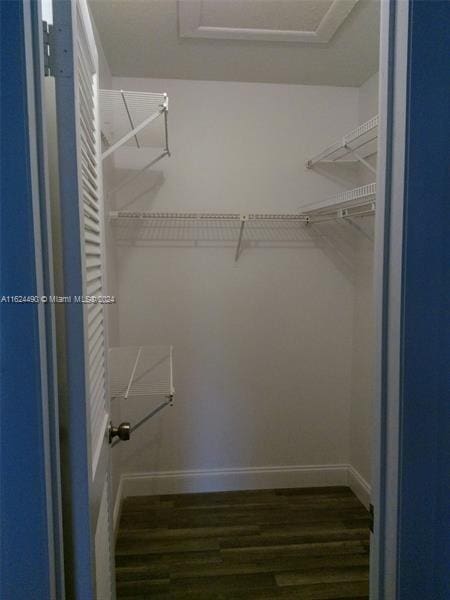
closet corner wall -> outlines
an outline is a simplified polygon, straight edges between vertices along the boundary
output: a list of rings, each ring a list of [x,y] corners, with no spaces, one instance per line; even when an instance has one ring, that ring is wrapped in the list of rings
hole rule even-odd
[[[355,489],[359,490],[360,497],[367,506],[370,500],[372,473],[372,459],[373,405],[375,389],[375,313],[373,281],[374,273],[374,218],[372,217],[365,235],[356,235],[353,328],[352,390],[351,395],[350,430],[350,444],[349,463],[352,468],[351,475]],[[378,113],[378,72],[367,80],[359,89],[358,120],[363,123]],[[364,185],[374,180],[368,169],[360,168],[360,184]],[[376,168],[376,154],[367,160]]]

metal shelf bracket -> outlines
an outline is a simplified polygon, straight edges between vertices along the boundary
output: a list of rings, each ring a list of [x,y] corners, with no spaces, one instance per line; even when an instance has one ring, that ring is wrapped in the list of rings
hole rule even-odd
[[[127,126],[128,131],[106,149],[102,154],[103,160],[112,154],[134,137],[138,148],[141,147],[136,135],[162,115],[164,115],[165,122],[164,126],[165,134],[165,150],[169,155],[168,142],[168,128],[167,124],[168,102],[168,98],[167,94],[141,94],[119,90],[100,90],[102,118],[104,116],[107,123],[113,122],[117,119]],[[137,126],[133,117],[133,108],[143,117],[147,111],[147,116]],[[132,106],[128,103],[132,100]],[[108,138],[104,133],[104,139]],[[157,100],[155,105],[155,95]]]
[[[376,174],[376,169],[366,160],[355,150],[352,148],[346,143],[345,142],[344,147],[348,152],[349,153],[354,156],[357,160],[359,162],[363,165],[374,174]]]
[[[246,223],[248,219],[248,215],[240,215],[240,222],[241,220],[237,245],[235,255],[235,262],[237,262],[240,256],[245,227]]]

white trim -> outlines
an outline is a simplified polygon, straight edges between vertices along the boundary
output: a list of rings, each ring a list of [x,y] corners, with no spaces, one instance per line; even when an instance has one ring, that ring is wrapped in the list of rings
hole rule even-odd
[[[362,476],[352,465],[348,465],[348,484],[354,493],[364,506],[368,509],[371,502],[371,486]]]
[[[124,492],[124,475],[121,475],[118,486],[116,491],[116,495],[114,501],[113,516],[112,520],[113,528],[113,543],[117,538],[122,508],[123,497],[125,497]]]
[[[406,119],[409,35],[409,2],[381,2],[380,75],[378,144],[377,209],[374,286],[376,293],[376,318],[377,330],[376,353],[376,391],[374,407],[373,495],[374,513],[374,533],[371,544],[370,583],[370,600],[383,600],[397,597],[398,572],[397,557],[398,526],[399,434],[399,418],[401,370],[400,365],[400,351],[402,282],[404,176],[406,137]]]
[[[23,1],[23,30],[25,70],[26,74],[26,108],[28,120],[28,149],[33,228],[33,238],[35,259],[36,295],[40,297],[52,290],[46,289],[44,272],[49,273],[51,268],[51,258],[45,254],[45,236],[49,223],[41,224],[41,219],[47,217],[48,189],[48,182],[46,178],[46,142],[43,128],[42,95],[42,81],[43,73],[38,43],[34,41],[35,34],[41,41],[42,27],[38,31],[41,21],[39,4],[34,8],[31,2]],[[48,381],[55,364],[48,362],[48,344],[54,342],[48,335],[52,324],[51,320],[52,312],[46,310],[43,304],[39,303],[36,308],[37,314],[39,349],[40,390],[42,445],[39,451],[43,456],[45,484],[45,503],[47,522],[48,570],[50,595],[56,595],[57,588],[64,589],[63,575],[58,568],[62,557],[61,549],[56,546],[59,538],[60,512],[58,481],[54,481],[52,465],[59,470],[59,457],[51,443],[51,437],[57,426],[57,421],[50,409],[50,396],[52,382]]]
[[[337,30],[344,21],[359,0],[334,0],[315,31],[306,31],[226,27],[203,26],[201,22],[202,0],[178,0],[178,10],[179,32],[180,37],[196,38],[254,40],[276,42],[288,42],[325,43],[329,42]]]
[[[305,465],[233,468],[177,471],[130,473],[121,475],[114,503],[113,518],[114,540],[117,538],[123,501],[125,497],[165,494],[188,493],[257,489],[265,489],[338,486],[348,486],[367,509],[371,498],[371,486],[351,464],[332,464],[330,465]]]
[[[122,497],[145,495],[206,492],[257,489],[272,489],[288,487],[310,487],[343,486],[348,485],[348,474],[349,464],[332,464],[330,465],[305,465],[254,467],[155,472],[131,473],[122,475],[120,486]],[[119,510],[115,508],[115,519]],[[118,501],[116,497],[116,506]]]
[[[104,435],[100,436],[100,434],[95,444],[95,447],[92,453],[92,459],[91,472],[93,477],[94,477],[98,466],[104,442]],[[107,430],[110,418],[109,412],[104,415],[99,431],[106,432]],[[106,376],[105,381],[106,379],[105,385],[108,380]],[[106,399],[110,398],[107,394]]]

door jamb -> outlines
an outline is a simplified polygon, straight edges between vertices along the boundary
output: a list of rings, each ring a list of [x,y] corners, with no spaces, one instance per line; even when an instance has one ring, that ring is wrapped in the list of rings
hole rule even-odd
[[[381,3],[380,46],[380,67],[377,194],[374,286],[376,297],[376,390],[373,417],[374,426],[372,476],[373,480],[374,530],[371,542],[370,581],[370,600],[392,599],[397,598],[399,495],[400,435],[400,413],[402,370],[401,360],[403,307],[402,303],[405,170],[407,135],[406,122],[408,87],[409,34],[409,2],[402,0],[389,0]]]

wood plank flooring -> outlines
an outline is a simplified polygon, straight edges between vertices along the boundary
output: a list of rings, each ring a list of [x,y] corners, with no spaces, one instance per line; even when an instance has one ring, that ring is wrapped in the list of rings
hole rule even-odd
[[[329,487],[192,494],[127,498],[124,502],[116,548],[116,575],[118,600],[140,599],[235,600],[279,599],[316,600],[353,598],[361,600],[368,598],[369,546],[369,515],[348,487]]]

